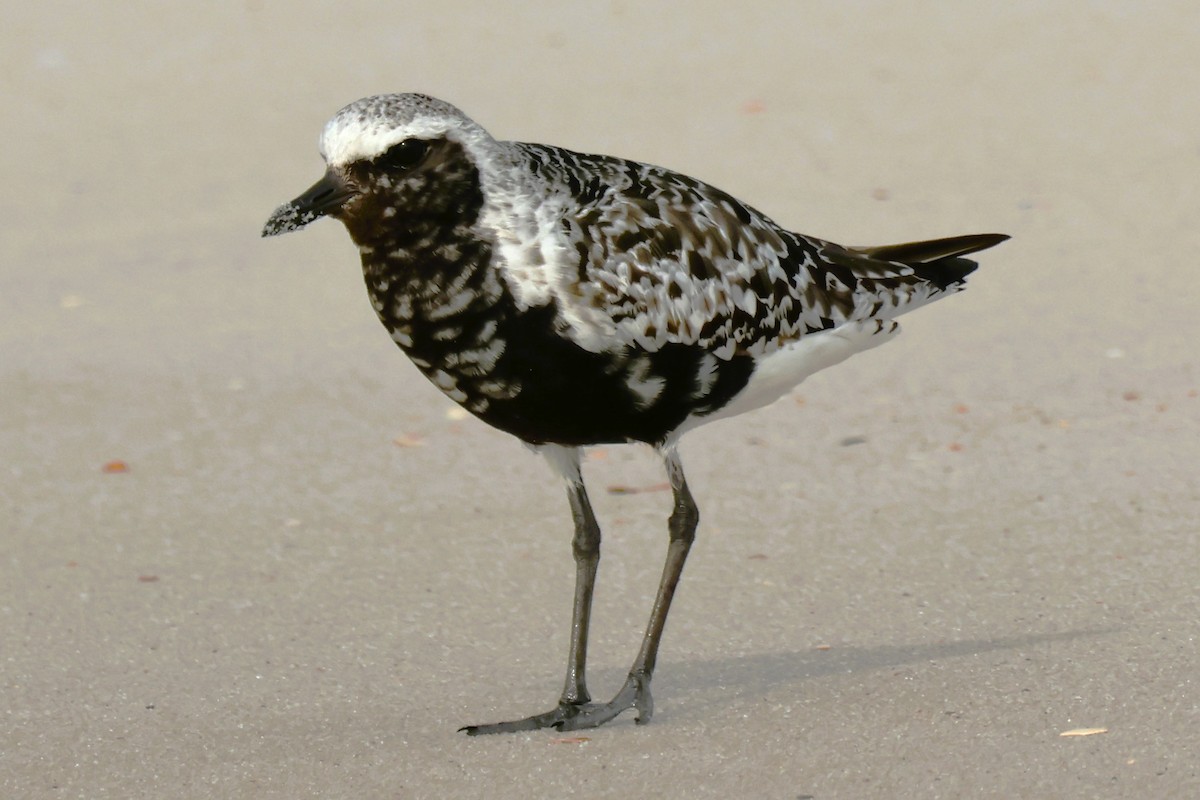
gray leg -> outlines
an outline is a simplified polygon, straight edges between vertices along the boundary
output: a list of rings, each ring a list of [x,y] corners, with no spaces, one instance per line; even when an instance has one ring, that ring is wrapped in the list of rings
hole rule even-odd
[[[586,673],[587,650],[592,600],[600,554],[601,533],[593,512],[582,480],[567,487],[575,528],[572,546],[576,567],[576,582],[573,606],[571,637],[568,655],[568,664],[564,688],[559,705],[578,705],[591,701],[586,685]]]
[[[624,686],[609,703],[585,706],[579,713],[558,723],[559,730],[574,730],[596,727],[609,721],[627,709],[637,708],[637,724],[646,724],[654,713],[650,685],[666,620],[699,520],[699,511],[687,486],[682,467],[674,449],[665,451],[664,458],[674,497],[674,508],[669,519],[669,547],[659,587],[640,650]]]
[[[699,512],[688,488],[678,456],[672,448],[663,454],[673,493],[674,507],[669,519],[669,539],[668,552],[658,590],[640,650],[623,687],[611,701],[601,704],[591,704],[585,681],[588,630],[594,585],[599,558],[600,532],[584,487],[577,450],[558,447],[546,447],[542,451],[566,478],[575,529],[573,548],[577,568],[572,628],[564,690],[557,707],[547,712],[511,722],[465,727],[461,729],[471,735],[523,731],[554,726],[563,731],[598,727],[630,708],[636,708],[638,724],[647,723],[654,712],[650,685],[666,620],[699,520]]]
[[[600,554],[601,533],[590,504],[582,478],[578,450],[549,446],[542,451],[565,479],[575,529],[572,546],[576,567],[576,580],[567,668],[563,691],[558,706],[550,711],[515,721],[465,727],[460,730],[472,735],[533,730],[558,725],[576,715],[591,700],[586,685],[586,667],[588,634],[593,593]]]

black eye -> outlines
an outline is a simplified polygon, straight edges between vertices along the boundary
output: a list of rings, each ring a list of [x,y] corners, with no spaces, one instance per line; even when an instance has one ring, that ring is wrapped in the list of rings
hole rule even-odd
[[[405,139],[391,147],[376,160],[377,164],[389,169],[408,170],[417,165],[424,156],[428,149],[428,142],[420,139]]]

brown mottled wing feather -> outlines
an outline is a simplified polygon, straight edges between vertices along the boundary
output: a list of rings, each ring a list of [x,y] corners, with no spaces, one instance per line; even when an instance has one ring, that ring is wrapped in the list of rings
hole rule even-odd
[[[725,360],[736,354],[762,355],[808,334],[871,318],[890,319],[960,280],[971,262],[953,257],[997,242],[981,236],[878,248],[848,248],[784,230],[760,212],[708,184],[665,169],[611,157],[585,155],[549,146],[520,144],[538,172],[571,194],[570,214],[561,221],[566,240],[578,257],[577,279],[571,294],[583,307],[603,314],[614,346],[634,345],[653,352],[670,343],[699,345]],[[951,271],[922,266],[929,259]]]

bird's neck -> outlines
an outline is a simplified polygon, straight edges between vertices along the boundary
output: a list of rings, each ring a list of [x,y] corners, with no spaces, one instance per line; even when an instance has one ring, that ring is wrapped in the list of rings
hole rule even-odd
[[[464,314],[475,313],[498,302],[501,292],[500,282],[489,271],[493,245],[468,225],[414,225],[396,229],[390,239],[359,243],[364,277],[371,301],[381,321],[401,346],[410,349],[406,341],[415,335],[414,331],[432,332],[453,324],[455,318]]]

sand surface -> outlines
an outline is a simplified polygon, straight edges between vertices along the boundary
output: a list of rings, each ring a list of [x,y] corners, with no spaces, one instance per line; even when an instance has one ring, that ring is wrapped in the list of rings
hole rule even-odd
[[[799,3],[790,11],[727,3],[522,5],[306,3],[9,3],[0,14],[0,176],[0,796],[7,798],[1048,797],[1200,797],[1200,488],[1200,282],[1200,54],[1200,12],[1193,2],[956,4]],[[968,292],[907,317],[901,339],[814,378],[771,408],[689,434],[681,450],[704,519],[666,635],[649,727],[625,718],[576,742],[548,733],[469,739],[455,729],[548,708],[561,684],[572,577],[568,504],[547,468],[514,440],[465,419],[394,348],[370,311],[349,237],[331,221],[274,241],[257,238],[267,214],[320,176],[315,135],[336,108],[367,93],[421,90],[455,102],[497,135],[660,162],[715,183],[797,230],[860,245],[996,229],[1014,240],[986,254]],[[617,689],[636,649],[665,547],[666,493],[613,494],[611,487],[652,488],[664,480],[652,452],[617,446],[593,454],[586,472],[606,538],[594,619],[592,687],[602,697]]]

